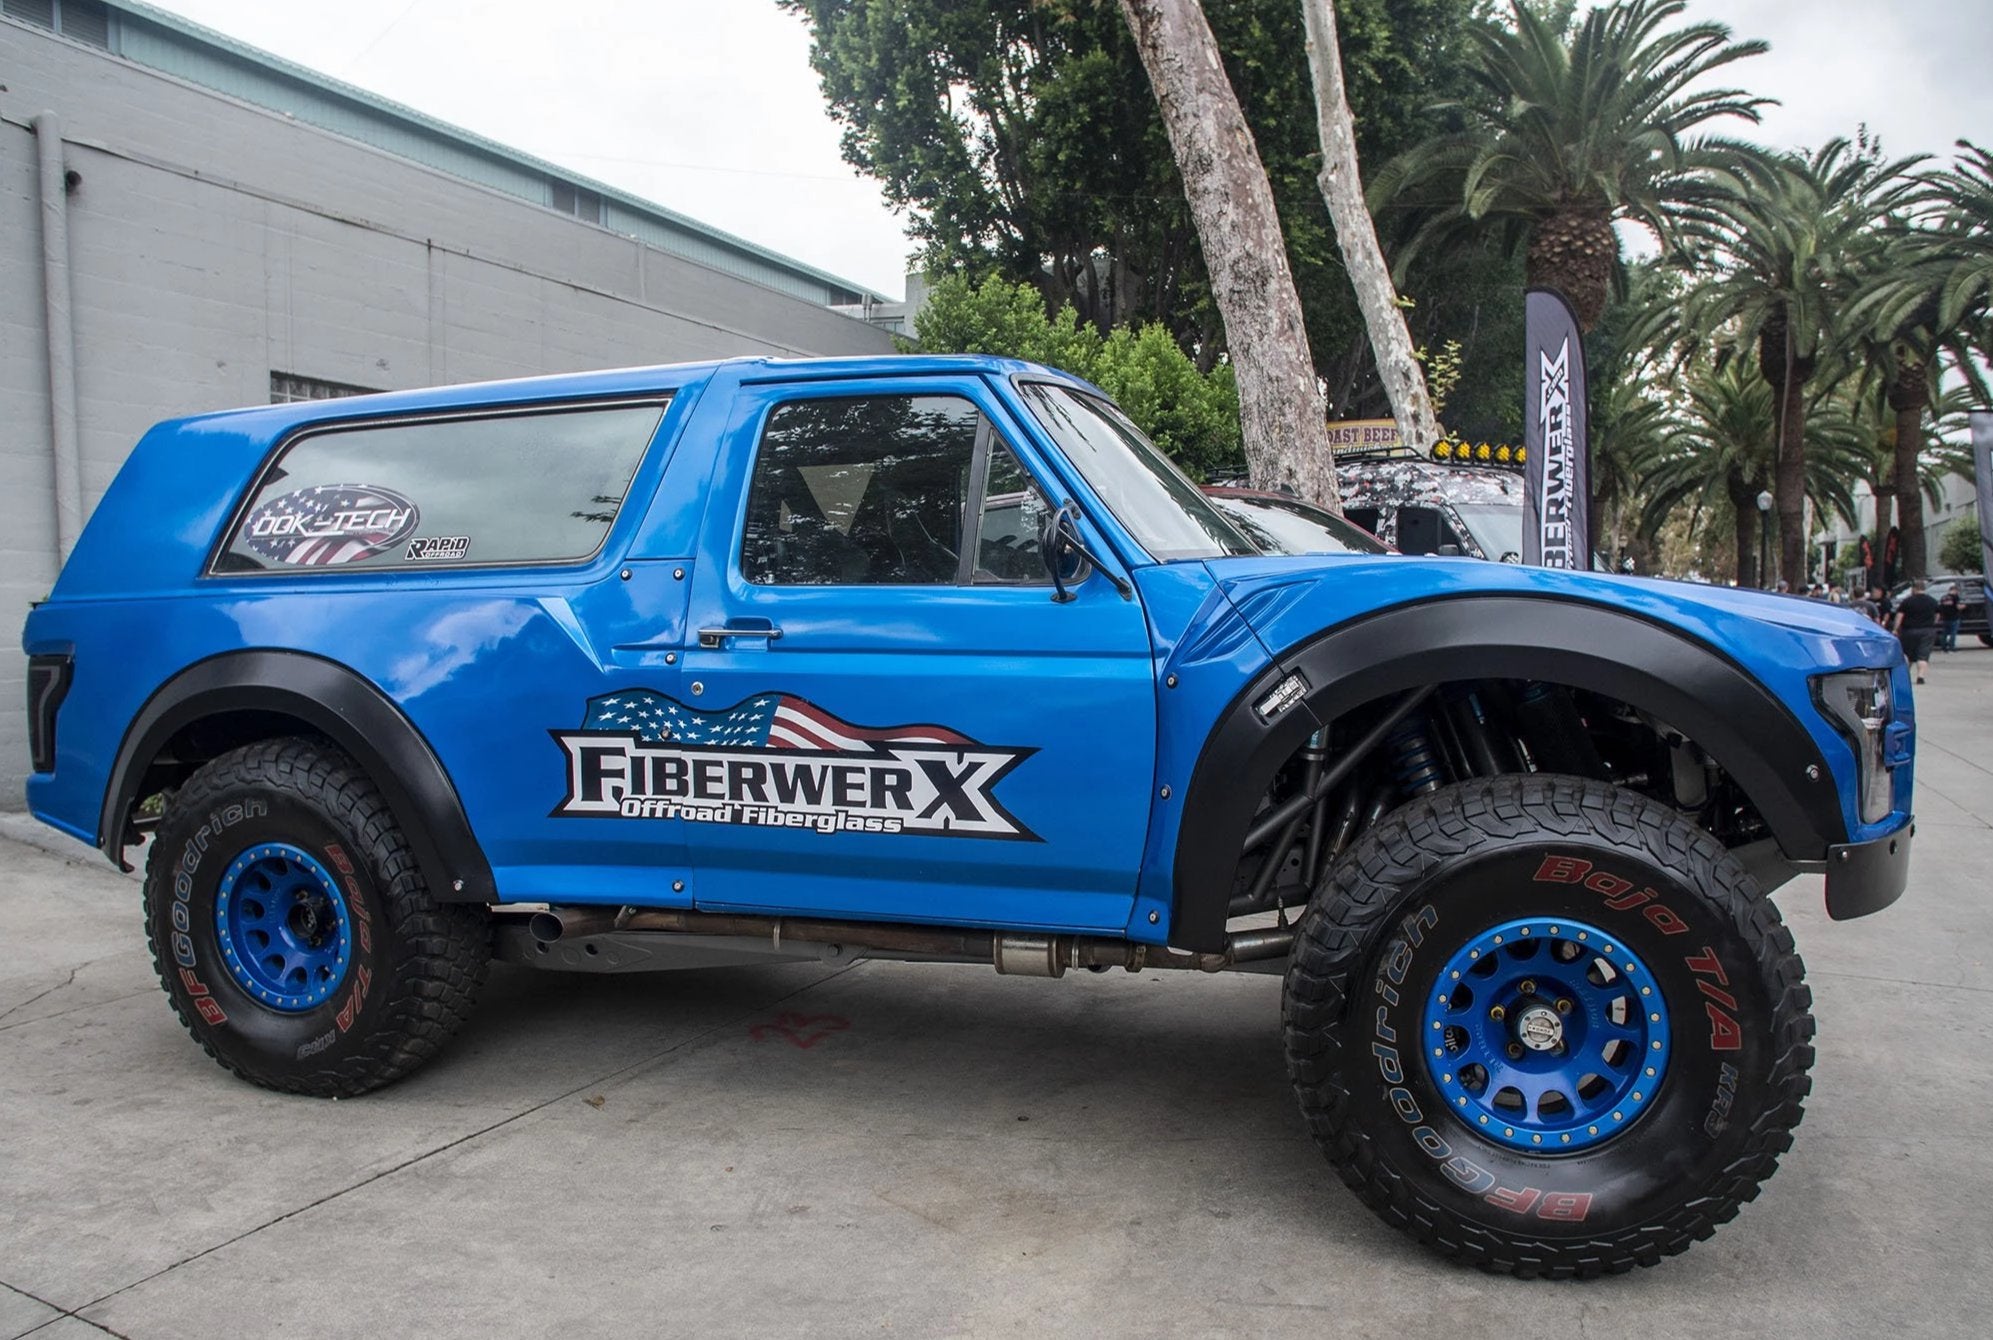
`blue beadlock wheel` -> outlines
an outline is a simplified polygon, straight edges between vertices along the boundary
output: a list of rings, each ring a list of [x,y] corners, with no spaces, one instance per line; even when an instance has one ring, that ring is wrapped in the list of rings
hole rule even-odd
[[[352,924],[343,893],[329,871],[306,851],[287,843],[262,843],[246,849],[229,864],[219,884],[215,907],[217,937],[227,971],[241,988],[268,1008],[284,1013],[303,1013],[329,1000],[344,980],[352,952]]]
[[[1632,1126],[1651,1105],[1666,1076],[1671,1044],[1668,1012],[1659,987],[1645,963],[1614,936],[1587,923],[1564,918],[1535,917],[1504,922],[1469,938],[1443,966],[1424,1010],[1425,1059],[1429,1072],[1457,1119],[1498,1145],[1539,1153],[1583,1150],[1606,1144]]]

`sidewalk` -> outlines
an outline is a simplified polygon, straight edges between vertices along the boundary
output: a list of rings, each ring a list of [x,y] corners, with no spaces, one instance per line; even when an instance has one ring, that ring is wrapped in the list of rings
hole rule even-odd
[[[1379,1224],[1346,1192],[1306,1139],[1282,1070],[1277,978],[1115,973],[1046,983],[953,966],[789,966],[614,979],[495,969],[476,1020],[443,1058],[381,1095],[337,1104],[282,1097],[234,1081],[205,1058],[172,1017],[147,961],[136,886],[79,846],[74,861],[0,838],[0,1297],[0,1337],[386,1336],[1153,1333],[1758,1336],[1981,1335],[1993,1310],[1993,1161],[1984,1150],[1993,1050],[1993,650],[1938,656],[1919,707],[1919,827],[1911,891],[1895,909],[1853,923],[1829,924],[1813,877],[1778,895],[1808,963],[1820,1027],[1814,1093],[1795,1148],[1761,1197],[1712,1240],[1656,1269],[1591,1284],[1527,1284],[1446,1266]]]

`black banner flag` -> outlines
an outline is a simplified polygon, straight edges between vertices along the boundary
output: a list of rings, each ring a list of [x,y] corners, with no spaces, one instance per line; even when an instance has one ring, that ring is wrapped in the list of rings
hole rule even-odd
[[[1526,295],[1525,443],[1527,450],[1523,562],[1530,565],[1588,570],[1590,566],[1588,405],[1582,342],[1578,322],[1567,301],[1553,290],[1533,288]]]
[[[1989,601],[1993,601],[1993,410],[1974,410],[1969,415],[1975,470],[1977,505],[1982,554],[1982,582],[1988,593]]]

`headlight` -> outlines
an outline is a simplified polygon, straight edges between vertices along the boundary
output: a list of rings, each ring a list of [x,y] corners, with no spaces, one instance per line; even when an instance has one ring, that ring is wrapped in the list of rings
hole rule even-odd
[[[1891,775],[1884,763],[1885,736],[1891,710],[1889,671],[1883,670],[1862,670],[1818,676],[1812,682],[1813,697],[1818,708],[1852,746],[1856,758],[1859,813],[1864,822],[1878,822],[1889,814],[1893,800]]]

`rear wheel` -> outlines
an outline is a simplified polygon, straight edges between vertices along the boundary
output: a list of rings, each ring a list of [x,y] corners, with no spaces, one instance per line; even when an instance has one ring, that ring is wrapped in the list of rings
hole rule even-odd
[[[245,1079],[272,1089],[327,1097],[357,1095],[400,1078],[440,1049],[468,1015],[489,958],[489,929],[483,909],[435,902],[380,792],[346,756],[322,742],[286,738],[243,747],[205,764],[172,798],[155,837],[144,889],[148,936],[162,983],[183,1023],[215,1060]]]
[[[1285,985],[1285,1036],[1291,1076],[1315,1140],[1348,1183],[1387,1221],[1450,1256],[1493,1270],[1528,1276],[1588,1276],[1653,1263],[1707,1236],[1758,1191],[1799,1120],[1812,1056],[1810,998],[1791,936],[1752,879],[1716,840],[1656,802],[1594,781],[1541,775],[1472,781],[1415,801],[1377,824],[1333,870],[1304,917]]]

